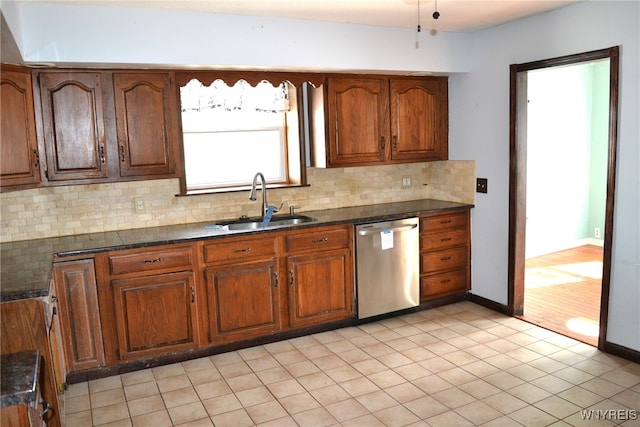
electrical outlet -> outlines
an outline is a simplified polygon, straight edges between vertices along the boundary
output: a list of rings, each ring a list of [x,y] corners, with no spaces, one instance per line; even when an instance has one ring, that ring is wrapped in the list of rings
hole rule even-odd
[[[600,228],[596,227],[594,231],[594,234],[595,238],[600,238],[601,234],[600,232],[601,232]]]
[[[487,178],[477,178],[476,189],[477,193],[487,193],[488,189],[488,182]]]
[[[135,197],[134,200],[134,208],[136,213],[144,213],[146,209],[145,201],[143,197]]]
[[[411,187],[411,178],[409,177],[403,177],[401,182],[401,186],[402,188],[406,188]]]

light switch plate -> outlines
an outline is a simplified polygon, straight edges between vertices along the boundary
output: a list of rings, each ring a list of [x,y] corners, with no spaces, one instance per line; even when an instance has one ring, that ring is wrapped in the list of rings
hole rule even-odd
[[[476,185],[476,191],[479,193],[487,193],[488,187],[487,189],[488,182],[487,178],[477,178]]]

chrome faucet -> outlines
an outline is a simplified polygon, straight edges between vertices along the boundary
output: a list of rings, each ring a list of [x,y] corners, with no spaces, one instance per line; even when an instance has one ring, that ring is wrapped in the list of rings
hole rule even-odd
[[[262,215],[263,219],[267,212],[268,208],[267,198],[266,191],[266,182],[264,176],[261,172],[258,172],[253,178],[251,190],[249,198],[250,200],[255,201],[256,199],[256,191],[257,181],[259,177],[261,179],[262,205],[262,212],[261,217]]]

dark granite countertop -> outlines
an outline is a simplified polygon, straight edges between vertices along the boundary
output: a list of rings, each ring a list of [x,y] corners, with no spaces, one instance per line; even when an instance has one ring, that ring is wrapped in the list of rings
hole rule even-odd
[[[40,356],[38,350],[7,354],[2,354],[0,357],[1,407],[21,404],[27,404],[33,402],[37,397],[37,381],[40,363]]]
[[[115,249],[125,249],[224,237],[230,235],[274,232],[283,228],[275,227],[264,230],[231,231],[204,227],[226,219],[217,218],[206,222],[97,233],[4,243],[0,245],[0,301],[6,301],[42,297],[48,294],[52,263],[56,260],[62,260],[66,257],[88,255]],[[467,209],[474,205],[429,199],[420,200],[302,212],[302,214],[313,217],[317,221],[286,227],[291,229],[343,223],[357,224],[416,216],[424,213],[444,210]]]

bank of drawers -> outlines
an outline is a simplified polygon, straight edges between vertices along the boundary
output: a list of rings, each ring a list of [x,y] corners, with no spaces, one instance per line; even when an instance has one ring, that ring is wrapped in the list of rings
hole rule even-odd
[[[426,215],[420,218],[421,302],[449,295],[464,293],[470,289],[470,220],[469,209],[451,212],[438,212]]]

